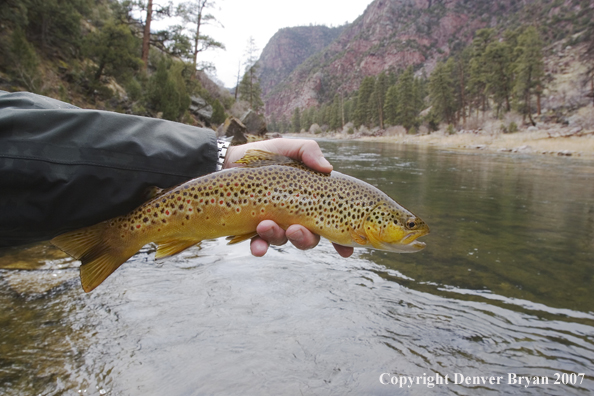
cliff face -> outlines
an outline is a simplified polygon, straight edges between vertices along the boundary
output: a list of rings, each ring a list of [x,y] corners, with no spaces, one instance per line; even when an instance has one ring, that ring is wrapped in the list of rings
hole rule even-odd
[[[300,27],[283,28],[274,35],[263,50],[259,60],[260,67],[258,71],[258,75],[263,94],[266,96],[272,89],[286,78],[301,64],[308,58],[314,54],[322,50],[329,44],[336,39],[343,29],[342,27],[332,28],[324,26],[304,26]]]
[[[338,37],[327,46],[320,43],[321,50],[304,59],[308,52],[305,47],[295,51],[290,49],[292,35],[298,35],[296,28],[282,29],[261,54],[261,78],[267,115],[289,116],[295,107],[306,108],[331,99],[334,94],[355,91],[364,77],[378,74],[384,71],[396,71],[413,65],[422,67],[419,73],[430,74],[438,60],[446,58],[453,52],[463,48],[471,42],[477,28],[506,26],[515,27],[522,23],[531,23],[530,17],[536,18],[536,13],[530,13],[530,9],[536,7],[541,14],[554,12],[553,0],[545,0],[374,0],[357,20],[343,29]],[[568,7],[579,7],[575,1],[567,0],[560,5]]]

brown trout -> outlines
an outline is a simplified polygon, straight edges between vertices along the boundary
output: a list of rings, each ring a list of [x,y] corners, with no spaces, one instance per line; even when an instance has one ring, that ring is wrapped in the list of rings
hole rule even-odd
[[[203,240],[227,236],[231,245],[257,236],[256,227],[263,220],[273,220],[284,229],[293,224],[300,224],[331,241],[344,246],[372,248],[396,252],[415,252],[424,248],[425,244],[415,239],[429,233],[429,228],[423,221],[376,188],[360,180],[334,171],[329,174],[317,172],[290,158],[260,150],[249,150],[239,162],[245,166],[225,170],[194,179],[157,195],[130,213],[95,225],[60,235],[51,240],[53,244],[82,262],[80,272],[83,289],[88,292],[95,288],[120,266],[147,244],[153,242],[159,244],[155,258],[166,257],[180,252]]]

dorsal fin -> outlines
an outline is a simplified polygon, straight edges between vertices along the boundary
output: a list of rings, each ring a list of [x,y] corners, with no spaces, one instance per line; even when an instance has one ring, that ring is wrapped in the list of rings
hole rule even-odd
[[[236,163],[245,165],[245,167],[253,168],[257,167],[273,165],[282,165],[304,167],[304,164],[293,159],[279,154],[257,149],[246,150],[245,155],[239,160]]]

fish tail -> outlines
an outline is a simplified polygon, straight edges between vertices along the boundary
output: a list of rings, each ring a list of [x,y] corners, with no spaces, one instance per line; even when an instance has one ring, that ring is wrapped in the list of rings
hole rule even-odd
[[[139,250],[139,248],[128,248],[124,250],[113,245],[109,230],[108,232],[109,221],[108,221],[60,235],[52,239],[51,243],[81,262],[80,271],[81,283],[85,292],[90,292],[102,283],[105,279]]]

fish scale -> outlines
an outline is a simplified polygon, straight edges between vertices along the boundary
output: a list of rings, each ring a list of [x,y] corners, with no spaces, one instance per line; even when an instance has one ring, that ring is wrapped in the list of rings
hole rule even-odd
[[[251,149],[244,158],[238,162],[246,166],[226,170],[195,179],[159,194],[128,214],[86,228],[61,235],[53,239],[52,243],[81,261],[81,278],[85,291],[90,291],[148,242],[158,243],[156,259],[178,253],[202,240],[228,236],[232,244],[257,236],[256,227],[262,220],[273,220],[284,229],[293,224],[300,224],[335,243],[346,246],[361,246],[394,251],[419,251],[425,244],[412,241],[430,231],[424,222],[376,188],[358,179],[336,172],[325,174],[311,170],[301,163],[279,155]]]

